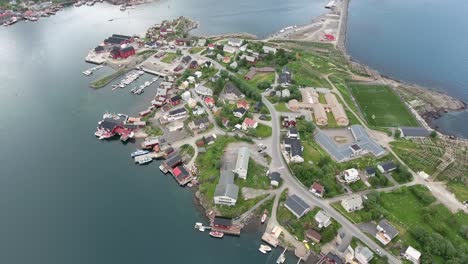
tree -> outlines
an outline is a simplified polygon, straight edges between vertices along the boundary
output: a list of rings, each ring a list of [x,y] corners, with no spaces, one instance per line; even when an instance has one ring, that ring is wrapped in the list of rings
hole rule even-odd
[[[430,134],[430,137],[434,139],[437,137],[437,133],[434,129]]]
[[[177,49],[176,52],[177,55],[182,55],[182,51],[179,49]]]
[[[398,128],[397,130],[395,130],[394,134],[394,138],[397,139],[399,139],[401,136],[401,132]]]

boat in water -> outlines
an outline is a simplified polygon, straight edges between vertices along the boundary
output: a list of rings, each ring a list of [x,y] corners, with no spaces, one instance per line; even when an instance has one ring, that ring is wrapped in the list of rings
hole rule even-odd
[[[261,218],[261,222],[262,224],[266,221],[267,215],[268,214],[264,213]]]
[[[264,254],[266,254],[266,253],[271,251],[272,250],[271,247],[262,244],[259,248],[259,251]]]
[[[208,233],[210,234],[209,235],[215,238],[223,238],[224,234],[224,233],[216,231],[212,231]]]
[[[131,153],[131,157],[133,158],[137,156],[141,156],[142,155],[147,154],[150,152],[146,150],[137,149],[139,150],[135,150],[137,151]]]
[[[160,165],[159,168],[163,173],[167,174],[168,172],[168,170],[163,166],[165,165]]]
[[[152,162],[153,159],[150,156],[146,155],[142,155],[135,157],[135,163],[139,163],[137,164],[142,165]]]

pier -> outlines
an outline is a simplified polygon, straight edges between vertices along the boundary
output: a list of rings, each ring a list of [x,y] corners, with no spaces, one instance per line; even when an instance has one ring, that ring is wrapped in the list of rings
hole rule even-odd
[[[162,77],[166,77],[167,75],[167,74],[156,71],[150,70],[144,67],[141,67],[141,70],[147,73],[158,76]]]

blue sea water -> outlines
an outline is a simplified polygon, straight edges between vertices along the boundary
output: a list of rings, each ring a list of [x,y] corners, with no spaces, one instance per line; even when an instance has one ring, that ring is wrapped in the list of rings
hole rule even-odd
[[[444,1],[432,0],[387,0],[383,1],[369,0],[351,0],[350,5],[348,25],[347,48],[349,53],[355,60],[373,67],[383,74],[406,82],[419,84],[449,94],[468,103],[468,35],[466,31],[468,24],[468,1],[460,0],[448,0]],[[446,114],[436,122],[440,130],[468,138],[468,112]]]

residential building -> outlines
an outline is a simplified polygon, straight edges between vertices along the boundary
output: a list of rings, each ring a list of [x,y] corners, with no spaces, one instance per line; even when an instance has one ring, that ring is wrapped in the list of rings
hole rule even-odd
[[[378,223],[377,228],[377,232],[375,236],[383,245],[387,245],[392,239],[396,237],[399,233],[394,226],[390,224],[390,222],[385,219],[383,219]]]
[[[408,247],[405,251],[403,255],[406,259],[415,264],[418,264],[420,261],[421,254],[419,251],[414,248],[410,246],[408,246]]]
[[[201,47],[205,46],[206,42],[206,39],[199,39],[197,43],[197,45]]]
[[[182,93],[180,97],[183,99],[181,100],[188,101],[190,98],[191,100],[191,93],[188,91],[186,91]]]
[[[234,84],[230,83],[228,83],[225,88],[224,90],[224,94],[227,99],[230,100],[236,100],[240,98],[243,98],[244,96],[240,91]]]
[[[306,202],[296,195],[290,195],[292,196],[288,196],[284,204],[285,207],[298,218],[300,218],[310,211],[310,207]]]
[[[188,81],[184,81],[180,84],[179,89],[184,90],[188,88],[189,87],[189,83]]]
[[[212,97],[213,95],[213,90],[211,90],[211,89],[207,87],[202,85],[198,85],[195,89],[195,92],[200,95],[204,96],[208,96]]]
[[[233,206],[237,203],[238,195],[239,187],[234,184],[234,173],[230,171],[222,170],[220,174],[220,178],[218,183],[215,189],[214,200],[214,204]]]
[[[321,234],[318,232],[312,229],[308,229],[306,232],[305,236],[312,241],[316,243],[319,243],[321,240]]]
[[[258,124],[254,119],[249,118],[245,118],[242,124],[242,130],[246,130],[253,129],[257,128]]]
[[[235,169],[232,171],[237,174],[239,178],[246,179],[248,171],[248,167],[250,155],[250,151],[247,147],[243,147],[239,149]]]
[[[222,62],[226,64],[230,63],[231,59],[229,56],[224,56]]]
[[[324,258],[323,257],[324,262],[320,262],[318,263],[327,264],[343,264],[346,262],[343,262],[341,258],[337,255],[331,252],[328,252]]]
[[[177,95],[171,98],[170,99],[170,104],[173,106],[179,105],[181,101],[181,99],[182,99],[180,95]]]
[[[168,115],[170,118],[179,119],[184,117],[188,114],[187,113],[186,109],[182,107],[174,110],[169,111]]]
[[[233,62],[228,66],[231,67],[233,69],[237,69],[238,65],[239,64],[235,61]]]
[[[199,66],[198,61],[194,60],[190,62],[189,68],[192,69],[197,69]],[[197,78],[199,78],[202,76],[200,74],[200,77],[197,76]]]
[[[195,83],[195,81],[196,81],[194,76],[189,76],[188,78],[187,76],[187,81],[191,84]]]
[[[320,228],[324,228],[328,227],[331,223],[331,217],[326,214],[323,210],[320,210],[315,216],[314,218],[317,223],[319,227]]]
[[[343,180],[348,184],[353,183],[359,180],[360,179],[359,175],[359,171],[357,169],[353,168],[345,170],[342,174]]]
[[[289,128],[289,129],[287,133],[287,137],[290,138],[300,139],[300,136],[298,132],[296,127],[293,127]]]
[[[284,98],[289,98],[290,96],[290,91],[287,89],[283,89],[281,92],[281,97]]]
[[[276,54],[276,50],[277,52],[276,48],[271,47],[267,46],[263,46],[262,48],[264,53],[269,53]]]
[[[393,171],[397,169],[397,165],[391,161],[387,161],[389,162],[382,163],[377,166],[378,170],[382,173],[387,173]]]
[[[245,100],[240,100],[235,104],[237,104],[237,108],[244,108],[245,110],[249,110],[250,106],[248,102]]]
[[[361,264],[367,264],[372,260],[373,256],[374,256],[372,251],[368,248],[363,246],[357,246],[355,249],[355,259]]]
[[[278,187],[281,181],[281,177],[279,172],[270,172],[268,176],[269,176],[271,185],[277,187]]]
[[[293,138],[285,138],[284,143],[284,147],[286,151],[289,155],[290,162],[295,163],[299,163],[304,162],[304,160],[302,156],[303,152],[303,147],[300,141],[300,140]]]
[[[341,201],[341,204],[344,209],[348,212],[351,212],[363,209],[363,201],[361,196],[357,196],[349,198],[348,198]]]
[[[370,177],[374,177],[376,173],[376,171],[374,167],[367,167],[365,170],[367,176]]]
[[[170,133],[171,132],[172,132],[180,130],[184,127],[184,123],[182,122],[177,121],[175,122],[174,122],[168,125],[167,127]]]
[[[238,49],[234,47],[228,45],[224,45],[223,50],[224,52],[232,54],[236,53]]]
[[[205,97],[204,101],[205,103],[208,107],[212,107],[215,106],[215,100],[211,97]]]
[[[261,101],[257,101],[254,105],[254,112],[258,112],[256,113],[260,112],[263,106],[263,103]]]
[[[195,116],[199,116],[205,113],[205,109],[203,107],[197,106],[196,107],[193,111],[193,115]]]
[[[288,67],[283,67],[282,71],[279,75],[278,82],[282,87],[289,86],[292,82],[292,75]]]
[[[228,40],[228,45],[232,46],[233,47],[241,47],[243,43],[243,40],[241,39],[236,38],[232,38]]]
[[[208,49],[211,51],[215,49],[215,44],[211,43],[207,45]]]
[[[325,187],[322,185],[316,182],[314,182],[310,188],[309,191],[313,193],[315,195],[319,197],[323,197],[323,196],[325,192]]]
[[[247,111],[243,108],[236,108],[233,112],[233,114],[235,117],[242,118],[246,112]]]
[[[424,138],[429,136],[430,134],[430,130],[429,132],[426,128],[420,127],[400,127],[399,129],[401,133],[401,137],[404,138]]]
[[[209,127],[210,123],[209,119],[206,117],[201,117],[203,118],[198,118],[192,121],[189,125],[190,129],[194,130],[195,131],[199,131],[207,129]]]

